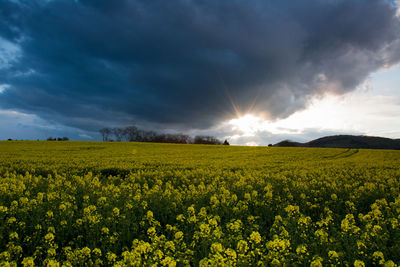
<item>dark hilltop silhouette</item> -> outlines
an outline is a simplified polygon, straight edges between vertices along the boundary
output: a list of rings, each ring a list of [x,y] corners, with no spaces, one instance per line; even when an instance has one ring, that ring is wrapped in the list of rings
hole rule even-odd
[[[289,140],[285,140],[278,143],[272,146],[279,147],[309,147],[332,148],[353,148],[360,149],[358,148],[368,149],[400,149],[400,139],[393,139],[381,137],[364,136],[344,135],[337,135],[333,136],[329,136],[316,139],[305,143],[295,142]]]

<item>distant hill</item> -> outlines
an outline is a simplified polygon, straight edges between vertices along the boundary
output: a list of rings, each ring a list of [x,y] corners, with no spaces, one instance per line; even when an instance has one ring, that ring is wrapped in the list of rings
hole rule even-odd
[[[279,147],[311,147],[334,148],[354,148],[377,149],[400,149],[400,139],[393,139],[381,137],[362,136],[344,135],[337,135],[333,136],[329,136],[320,138],[304,143],[294,142],[289,140],[285,140],[273,145]]]
[[[272,146],[281,147],[304,147],[306,146],[305,143],[296,142],[288,140],[283,140],[285,141],[282,141]]]

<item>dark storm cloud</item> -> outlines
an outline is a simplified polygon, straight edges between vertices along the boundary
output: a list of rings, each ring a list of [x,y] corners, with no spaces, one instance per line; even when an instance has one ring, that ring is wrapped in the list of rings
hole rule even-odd
[[[0,96],[0,107],[21,110],[79,128],[96,129],[102,125],[120,125],[138,122],[175,125],[185,128],[203,128],[235,115],[235,106],[241,111],[263,112],[272,118],[284,117],[304,107],[310,97],[327,92],[342,93],[352,90],[372,72],[380,68],[397,63],[400,59],[400,25],[394,6],[384,0],[264,1],[253,0],[241,1],[182,0],[172,1],[84,0],[80,1],[62,0],[44,1],[34,0],[0,1],[0,37],[20,47],[21,54],[12,66],[0,68],[0,83],[10,85]]]

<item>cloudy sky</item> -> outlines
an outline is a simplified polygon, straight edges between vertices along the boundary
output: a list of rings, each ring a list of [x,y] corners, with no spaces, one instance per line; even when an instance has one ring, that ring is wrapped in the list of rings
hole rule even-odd
[[[400,138],[400,14],[397,1],[381,0],[281,0],[232,0],[228,1],[198,0],[154,1],[137,0],[0,0],[0,139],[44,139],[50,136],[67,136],[75,140],[99,140],[98,128],[133,125],[148,129],[195,134],[210,134],[229,139],[233,144],[264,145],[286,139],[302,141],[333,134],[361,134]]]

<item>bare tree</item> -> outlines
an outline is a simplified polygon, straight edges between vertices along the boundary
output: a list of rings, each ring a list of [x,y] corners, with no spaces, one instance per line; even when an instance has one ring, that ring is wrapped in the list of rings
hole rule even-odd
[[[188,135],[182,134],[178,134],[176,135],[177,143],[185,144],[189,144],[190,142],[190,136]]]
[[[212,136],[195,136],[194,140],[194,144],[206,144],[221,145],[222,143],[221,141],[216,138]]]
[[[112,132],[116,139],[116,141],[121,141],[124,135],[124,129],[120,128],[114,128],[113,127]]]
[[[124,135],[127,141],[137,141],[138,129],[136,126],[129,126],[124,129]]]
[[[155,141],[157,138],[157,133],[153,131],[148,131],[144,132],[144,140],[142,141],[149,142],[157,142]]]
[[[111,133],[111,129],[109,128],[103,128],[99,130],[99,131],[102,136],[103,141],[109,141],[109,137]]]

